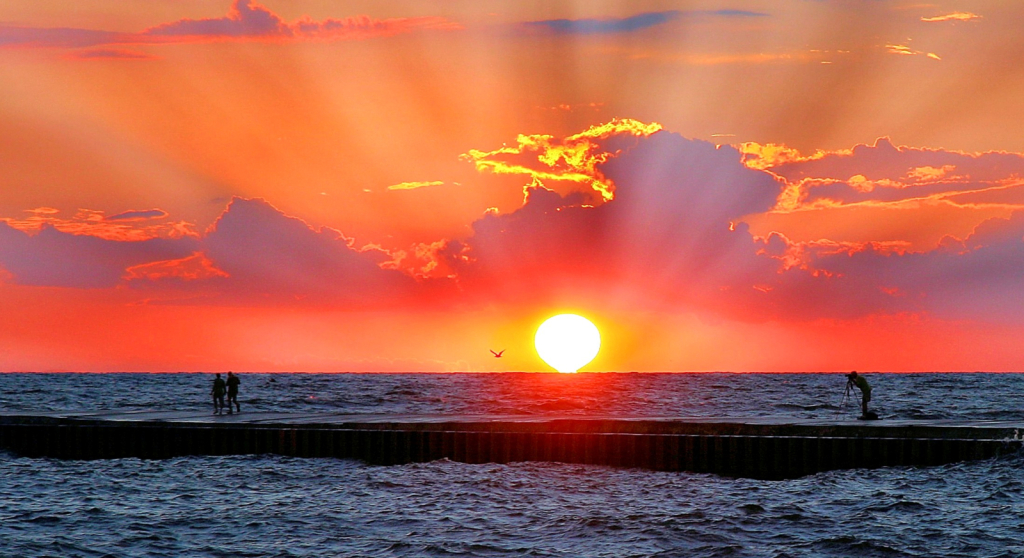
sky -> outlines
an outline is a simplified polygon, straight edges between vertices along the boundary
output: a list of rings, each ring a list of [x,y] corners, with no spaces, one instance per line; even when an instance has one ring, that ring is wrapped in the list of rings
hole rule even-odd
[[[585,371],[1024,371],[1024,103],[1022,3],[997,1],[834,0],[568,1],[87,0],[78,2],[11,0],[0,9],[0,371],[547,371],[533,348],[534,330],[549,316],[567,311],[587,316],[602,332],[602,351]]]

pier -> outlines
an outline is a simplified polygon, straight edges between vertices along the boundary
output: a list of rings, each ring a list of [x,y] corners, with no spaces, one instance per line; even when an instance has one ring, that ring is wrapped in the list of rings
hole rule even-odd
[[[890,421],[747,419],[508,416],[365,415],[274,413],[245,413],[221,416],[184,412],[98,412],[94,413],[0,414],[0,448],[22,456],[66,459],[169,458],[184,456],[269,454],[310,458],[325,457],[363,460],[372,464],[391,465],[447,459],[466,463],[500,463],[539,461],[588,464],[667,471],[685,471],[765,479],[793,478],[828,470],[901,466],[929,466],[995,457],[1021,450],[1023,424],[995,421]]]

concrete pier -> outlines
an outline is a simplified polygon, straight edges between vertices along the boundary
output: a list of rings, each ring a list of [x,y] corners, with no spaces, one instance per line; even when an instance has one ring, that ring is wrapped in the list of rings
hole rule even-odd
[[[1024,425],[1004,422],[920,421],[787,421],[775,419],[709,419],[661,418],[498,416],[349,415],[250,413],[222,416],[175,412],[133,412],[121,413],[0,414],[0,447],[23,456],[69,459],[164,458],[194,455],[274,454],[301,457],[350,458],[385,465],[446,459],[467,463],[549,461],[673,471],[707,472],[729,476],[771,479],[792,478],[827,470],[897,466],[925,466],[989,458],[1020,450]]]

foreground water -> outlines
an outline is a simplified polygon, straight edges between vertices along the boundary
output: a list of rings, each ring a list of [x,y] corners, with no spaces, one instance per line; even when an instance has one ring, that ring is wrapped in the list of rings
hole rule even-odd
[[[336,459],[296,459],[272,456],[200,457],[153,461],[130,459],[86,462],[28,459],[0,453],[0,556],[591,556],[1024,556],[1024,458],[1019,456],[931,468],[899,468],[831,472],[783,482],[548,463],[474,465],[446,462],[383,467]],[[832,375],[574,375],[505,374],[501,375],[346,375],[242,376],[242,412],[267,410],[365,413],[588,414],[642,416],[771,416],[826,419],[854,414],[854,405],[839,409],[844,378]],[[135,409],[209,410],[207,375],[0,375],[0,411]],[[870,375],[877,406],[883,417],[1021,420],[1024,377],[1016,375]]]

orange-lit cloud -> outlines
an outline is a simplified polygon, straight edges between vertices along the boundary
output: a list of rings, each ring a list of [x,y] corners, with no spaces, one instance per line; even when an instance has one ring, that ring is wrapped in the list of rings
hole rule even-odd
[[[109,240],[138,241],[156,238],[178,238],[198,235],[193,224],[182,221],[161,221],[168,213],[159,209],[143,211],[130,211],[108,216],[101,211],[80,208],[71,218],[61,216],[61,211],[53,208],[42,207],[25,211],[28,215],[21,218],[0,218],[0,222],[4,222],[16,229],[30,233],[34,233],[48,226],[64,233],[93,236]]]
[[[792,50],[773,52],[717,52],[707,53],[667,51],[658,49],[640,49],[629,47],[623,48],[605,49],[610,53],[616,53],[629,60],[675,63],[696,66],[747,65],[797,63],[815,62],[825,64],[832,64],[835,58],[849,55],[851,51],[839,50],[834,51],[817,49]]]
[[[603,322],[610,369],[834,368],[864,364],[906,369],[953,365],[1021,369],[1020,211],[1024,210],[1021,55],[1024,3],[950,4],[786,0],[738,3],[732,7],[767,14],[675,11],[679,6],[592,2],[290,3],[277,0],[125,3],[105,0],[75,10],[58,0],[0,1],[0,153],[0,369],[210,369],[220,366],[281,370],[538,368],[541,364],[514,356],[530,352],[529,331],[549,311],[578,311]],[[513,350],[494,360],[485,349],[507,343]]]
[[[73,48],[123,44],[154,44],[223,41],[322,41],[357,40],[391,36],[423,30],[461,30],[461,25],[441,17],[431,16],[379,19],[363,15],[343,18],[329,18],[317,21],[306,16],[290,23],[253,0],[234,0],[226,16],[217,18],[183,19],[150,27],[138,33],[115,32],[87,29],[21,27],[0,25],[0,47],[52,47]],[[96,49],[75,53],[74,57],[84,59],[107,58],[138,59],[153,58],[149,54],[117,49]]]
[[[787,163],[820,159],[828,153],[820,150],[809,156],[802,156],[798,150],[782,145],[769,143],[761,144],[754,142],[744,142],[736,145],[742,156],[742,162],[748,167],[761,170],[767,169]]]
[[[444,185],[444,181],[415,181],[411,182],[405,182],[388,186],[387,190],[409,190],[427,187]]]
[[[920,55],[924,55],[935,60],[941,60],[940,56],[932,52],[927,52],[916,50],[908,46],[900,44],[887,44],[886,49],[888,53],[892,54],[909,56]]]
[[[82,60],[153,60],[159,58],[149,53],[133,50],[110,48],[96,48],[90,49],[72,51],[69,55],[70,58]]]
[[[662,131],[641,137],[616,149],[616,155],[595,163],[594,169],[616,186],[616,196],[595,207],[578,191],[564,197],[537,184],[529,188],[525,205],[515,213],[486,215],[473,225],[473,235],[464,241],[450,243],[443,255],[467,293],[492,300],[497,296],[521,303],[532,298],[548,300],[574,293],[571,298],[592,296],[599,291],[616,291],[631,283],[644,286],[627,297],[713,306],[726,305],[724,292],[738,293],[739,300],[762,292],[752,286],[774,282],[782,264],[773,257],[757,255],[766,250],[765,242],[755,241],[743,226],[733,223],[739,216],[772,208],[782,186],[772,175],[743,167],[736,149],[687,139]],[[780,237],[770,240],[772,254],[784,252]],[[581,135],[603,136],[602,127],[595,127]],[[547,163],[538,159],[533,166],[542,169]]]
[[[592,111],[600,111],[605,105],[604,103],[596,102],[592,102],[588,103],[580,103],[574,104],[562,103],[554,106],[546,107],[537,107],[538,109],[555,111],[570,112],[583,110]]]
[[[230,277],[227,273],[219,269],[202,252],[196,252],[184,258],[152,262],[126,268],[124,277],[125,281],[142,280],[147,280],[151,281],[173,279],[192,281],[216,278],[223,278]]]
[[[143,31],[140,35],[175,40],[208,40],[269,39],[292,40],[340,40],[390,36],[425,29],[440,29],[445,30],[460,29],[459,25],[440,17],[419,17],[378,20],[365,16],[357,16],[340,19],[329,18],[318,22],[306,16],[289,24],[265,7],[252,0],[235,0],[225,18],[185,19],[152,27]]]
[[[548,180],[575,183],[598,194],[603,201],[614,199],[614,183],[602,174],[597,166],[615,156],[614,152],[602,149],[597,141],[615,136],[624,137],[646,137],[661,130],[661,125],[657,123],[646,124],[632,119],[613,119],[607,123],[593,126],[584,131],[559,140],[549,135],[519,135],[515,146],[489,151],[471,150],[462,156],[465,160],[473,162],[477,170],[500,174],[524,175],[540,181]]]
[[[982,16],[967,12],[954,12],[952,13],[929,17],[921,17],[921,21],[926,22],[964,21],[970,21],[983,18]]]
[[[967,232],[924,250],[896,237],[853,241],[826,237],[794,241],[782,231],[756,232],[743,219],[779,211],[780,200],[797,188],[795,215],[866,206],[912,212],[919,201],[987,192],[989,187],[1007,190],[1024,167],[1024,157],[1013,153],[970,153],[892,145],[888,140],[805,156],[786,146],[747,143],[737,147],[689,139],[636,120],[613,120],[561,138],[519,135],[514,146],[466,155],[480,173],[505,172],[527,183],[524,204],[514,211],[489,211],[476,220],[465,238],[441,238],[400,252],[359,245],[336,229],[314,226],[259,199],[234,198],[213,225],[201,233],[175,234],[163,224],[174,217],[162,209],[136,209],[112,214],[83,210],[67,220],[57,208],[37,207],[26,218],[0,223],[0,269],[6,270],[2,288],[60,287],[113,293],[132,304],[217,308],[300,308],[304,311],[412,312],[423,307],[464,312],[499,309],[587,307],[636,313],[689,313],[748,324],[789,324],[831,320],[850,322],[882,316],[898,320],[1000,320],[1012,324],[1024,309],[1018,273],[1024,266],[1024,210],[980,221]],[[560,194],[540,183],[566,174],[580,187]],[[594,180],[615,194],[593,204]]]
[[[391,253],[372,246],[359,248],[335,229],[316,229],[260,200],[235,199],[205,234],[174,234],[162,209],[124,211],[114,215],[82,210],[71,219],[61,219],[59,210],[43,207],[31,211],[29,218],[5,223],[0,235],[0,263],[16,284],[106,287],[128,284],[180,289],[189,284],[203,285],[207,295],[236,301],[369,306],[386,306],[427,296],[444,305],[445,280],[454,279],[467,301],[519,304],[526,300],[554,300],[571,292],[615,291],[641,305],[690,307],[747,319],[842,318],[880,312],[945,312],[957,316],[970,314],[969,296],[959,296],[957,308],[935,302],[933,294],[951,288],[941,277],[967,265],[990,270],[995,277],[1024,257],[1024,210],[1006,219],[987,219],[970,234],[923,253],[899,239],[858,242],[826,239],[797,243],[776,232],[756,237],[741,219],[774,211],[796,186],[798,209],[807,212],[867,203],[913,210],[911,203],[973,193],[1001,187],[1024,171],[1024,157],[1007,153],[972,154],[894,146],[886,139],[847,150],[819,151],[808,157],[784,146],[741,145],[739,149],[691,140],[633,120],[612,120],[558,140],[551,136],[519,136],[516,145],[488,152],[473,150],[467,155],[479,172],[516,174],[531,182],[523,207],[510,213],[488,212],[473,224],[471,237],[440,240]],[[544,187],[538,180],[570,180],[583,187],[562,195]],[[588,196],[593,191],[613,193],[594,206]],[[1002,302],[1012,308],[1012,291],[1004,292]],[[980,276],[974,289],[990,288]]]
[[[13,277],[14,282],[20,285],[92,288],[112,287],[118,284],[127,268],[149,262],[181,258],[197,250],[198,242],[194,237],[160,238],[151,237],[144,240],[127,240],[125,236],[103,237],[85,233],[77,234],[63,231],[48,223],[43,223],[37,231],[31,235],[13,227],[7,222],[0,222],[0,263]]]
[[[909,170],[904,177],[915,182],[933,182],[947,177],[954,178],[959,178],[952,174],[956,169],[956,165],[943,165],[940,167],[926,166],[916,167]]]
[[[949,200],[958,194],[1003,191],[1024,182],[1024,154],[997,152],[971,154],[951,151],[894,146],[887,138],[880,138],[872,145],[859,145],[847,150],[817,151],[807,157],[786,146],[746,143],[739,146],[748,167],[770,171],[786,182],[786,187],[775,209],[779,211],[791,211],[807,208],[870,202],[899,202],[911,200]]]
[[[795,185],[804,193],[797,200],[802,212],[869,203],[912,211],[917,200],[966,194],[965,186],[1009,180],[1024,168],[1024,157],[1006,153],[971,154],[895,146],[883,138],[873,145],[804,155],[783,146],[718,146],[662,131],[658,125],[615,119],[557,140],[550,136],[519,136],[516,146],[489,152],[471,151],[477,170],[486,174],[497,168],[531,181],[523,207],[510,213],[488,212],[473,224],[470,237],[439,240],[392,253],[373,246],[358,248],[337,230],[313,227],[261,200],[236,198],[204,235],[176,235],[145,228],[168,217],[161,209],[125,211],[111,216],[84,210],[70,220],[60,220],[58,210],[42,206],[19,224],[33,235],[5,223],[0,231],[0,263],[16,284],[97,287],[146,284],[147,291],[201,286],[206,300],[231,300],[235,303],[324,304],[334,307],[384,307],[428,298],[442,306],[455,299],[476,304],[516,304],[593,296],[599,292],[615,292],[638,307],[699,309],[741,319],[843,319],[875,313],[938,312],[953,316],[971,316],[970,295],[944,295],[954,306],[933,298],[953,287],[942,278],[968,266],[990,270],[968,285],[975,294],[987,289],[1009,308],[1016,308],[1012,290],[1000,291],[984,279],[1008,272],[1024,255],[1024,211],[979,223],[971,233],[922,252],[901,239],[854,242],[826,238],[798,243],[777,232],[756,236],[741,219],[778,210],[779,203]],[[588,187],[560,195],[537,181],[560,173],[582,177],[581,186],[599,180],[616,194],[594,206]],[[104,227],[125,227],[140,237],[112,232]],[[458,285],[460,296],[450,289],[450,279]],[[58,231],[57,223],[77,233]]]

